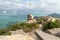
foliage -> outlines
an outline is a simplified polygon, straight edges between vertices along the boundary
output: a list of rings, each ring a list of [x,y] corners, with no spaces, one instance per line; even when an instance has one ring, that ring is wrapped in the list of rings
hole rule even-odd
[[[56,20],[55,22],[50,21],[45,24],[43,28],[43,32],[44,31],[48,29],[56,28],[60,28],[60,21]]]
[[[8,31],[4,29],[0,29],[0,35],[10,35],[12,34]]]
[[[46,23],[44,19],[44,17],[40,17],[37,19],[38,23],[39,24],[43,24],[44,25]]]
[[[14,31],[20,29],[24,30],[25,32],[29,32],[34,30],[38,28],[38,24],[36,23],[16,23],[18,24],[14,24],[10,25],[7,27],[3,29],[0,29],[0,35],[9,35],[12,34],[8,31]]]
[[[36,20],[39,21],[40,21],[44,19],[45,18],[40,17]]]

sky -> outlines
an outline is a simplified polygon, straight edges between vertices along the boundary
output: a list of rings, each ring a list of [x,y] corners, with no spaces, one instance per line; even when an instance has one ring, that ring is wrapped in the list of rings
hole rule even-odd
[[[23,9],[36,10],[42,11],[40,12],[43,13],[44,12],[48,14],[49,13],[59,13],[60,15],[60,0],[0,0],[0,10],[3,10],[1,9],[5,10],[18,9],[22,10]]]

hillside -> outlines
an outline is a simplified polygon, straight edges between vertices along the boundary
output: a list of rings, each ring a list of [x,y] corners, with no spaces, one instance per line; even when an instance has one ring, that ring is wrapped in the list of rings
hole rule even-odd
[[[50,16],[60,18],[60,14],[54,13],[49,15],[47,16]]]

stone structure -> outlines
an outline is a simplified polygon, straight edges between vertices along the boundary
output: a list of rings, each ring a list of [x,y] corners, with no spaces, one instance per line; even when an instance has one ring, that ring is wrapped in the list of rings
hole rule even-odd
[[[60,37],[60,28],[53,28],[55,29],[50,29],[46,31],[47,33]]]
[[[60,38],[50,34],[44,32],[38,29],[35,31],[38,36],[40,39],[41,40],[60,40]]]
[[[27,15],[27,20],[32,20],[34,17],[30,14]]]
[[[27,17],[28,23],[32,23],[36,22],[36,21],[32,15],[30,14],[28,14]]]

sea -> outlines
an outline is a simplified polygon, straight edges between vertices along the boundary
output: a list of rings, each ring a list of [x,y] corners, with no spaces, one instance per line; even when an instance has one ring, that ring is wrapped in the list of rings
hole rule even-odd
[[[28,21],[27,20],[27,13],[23,13],[21,14],[17,15],[19,14],[15,15],[0,15],[0,28],[4,28],[12,24],[24,22]],[[40,13],[36,14],[38,13],[30,13],[34,16],[41,16],[41,14]]]

